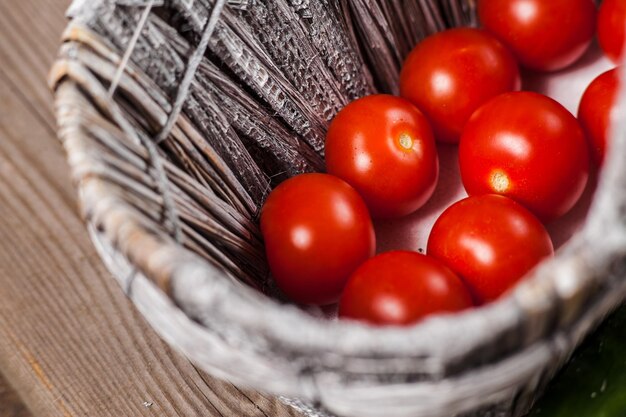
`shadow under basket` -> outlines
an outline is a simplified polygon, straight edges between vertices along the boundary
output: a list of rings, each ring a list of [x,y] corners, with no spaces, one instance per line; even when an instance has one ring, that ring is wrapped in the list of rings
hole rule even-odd
[[[270,188],[291,175],[323,169],[323,139],[328,122],[348,101],[377,91],[395,93],[401,61],[420,38],[448,27],[475,24],[474,1],[445,0],[319,0],[226,1],[222,0],[98,0],[74,2],[68,13],[71,19],[50,78],[55,95],[59,130],[78,191],[81,210],[94,243],[108,268],[158,333],[200,367],[218,377],[287,398],[302,409],[311,404],[323,411],[308,410],[309,415],[332,414],[365,417],[519,416],[527,412],[534,399],[585,336],[626,296],[626,122],[622,119],[613,129],[612,147],[584,226],[552,258],[539,265],[510,295],[492,304],[456,315],[435,316],[409,328],[377,328],[355,323],[319,319],[277,298],[269,279],[257,223],[259,209]]]

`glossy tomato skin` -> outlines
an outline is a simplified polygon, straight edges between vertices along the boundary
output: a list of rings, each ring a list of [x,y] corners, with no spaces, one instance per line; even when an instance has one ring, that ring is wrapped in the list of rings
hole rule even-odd
[[[262,208],[260,223],[270,269],[279,288],[294,301],[301,304],[326,305],[337,301],[351,273],[375,252],[375,239],[373,226],[365,203],[354,189],[342,180],[326,174],[304,174],[286,180],[273,190]]]
[[[626,24],[626,0],[604,0],[600,6],[598,13],[597,26],[598,24],[598,40],[601,47],[607,56],[616,63],[621,63],[623,54]]]
[[[410,325],[433,313],[452,312],[463,310],[472,306],[471,297],[466,287],[452,271],[436,259],[415,252],[403,251],[394,251],[381,254],[367,261],[356,270],[348,282],[340,300],[339,311],[339,318],[358,320],[377,325]]]
[[[372,95],[354,101],[341,110],[333,120],[327,134],[325,146],[326,165],[328,173],[338,176],[353,186],[364,199],[373,217],[378,218],[386,218],[403,216],[413,212],[422,206],[431,196],[436,186],[439,170],[437,151],[431,128],[423,114],[409,102],[400,98],[388,95]]]
[[[517,64],[512,54],[496,39],[485,31],[469,28],[459,28],[443,31],[428,37],[418,44],[408,57],[403,66],[400,77],[400,95],[412,102],[423,111],[433,126],[436,139],[448,143],[458,143],[463,127],[473,112],[488,100],[501,93],[520,89],[520,77]]]
[[[584,134],[576,118],[561,105],[552,99],[533,92],[514,92],[501,95],[493,99],[476,111],[466,125],[459,147],[459,164],[463,183],[469,195],[476,195],[493,193],[508,196],[529,209],[544,222],[560,217],[572,208],[582,195],[589,176],[589,152]]]
[[[550,237],[541,222],[526,209],[511,199],[497,195],[482,195],[464,199],[454,204],[444,211],[435,223],[428,240],[427,254],[440,260],[458,274],[464,281],[479,304],[495,300],[512,287],[531,269],[543,259],[553,254],[553,247]]]
[[[581,57],[589,46],[595,33],[596,15],[596,8],[593,0],[478,0],[478,15],[483,27],[493,34],[509,47],[522,65],[528,68],[541,71],[555,71],[569,66]]]
[[[614,104],[619,85],[619,69],[612,69],[602,74],[592,81],[583,94],[579,107],[578,114],[578,119],[590,142],[594,160],[597,165],[601,166],[605,157],[607,140],[610,126],[613,115],[618,109]]]

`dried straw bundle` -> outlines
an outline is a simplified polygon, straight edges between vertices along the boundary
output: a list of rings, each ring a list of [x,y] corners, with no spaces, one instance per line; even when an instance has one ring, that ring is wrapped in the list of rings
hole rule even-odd
[[[267,275],[257,223],[258,210],[269,190],[287,176],[323,168],[322,142],[328,122],[349,100],[378,91],[394,92],[402,59],[422,36],[448,27],[475,23],[473,0],[119,0],[75,1],[60,56],[51,74],[61,135],[78,189],[84,218],[103,259],[131,297],[161,335],[214,375],[278,394],[301,398],[343,415],[382,416],[521,415],[572,350],[601,318],[626,297],[626,168],[620,159],[626,152],[626,121],[616,128],[613,148],[586,226],[556,256],[533,272],[534,277],[501,302],[455,317],[437,317],[408,329],[375,329],[351,323],[322,322],[289,305],[280,304],[250,287],[275,295]]]

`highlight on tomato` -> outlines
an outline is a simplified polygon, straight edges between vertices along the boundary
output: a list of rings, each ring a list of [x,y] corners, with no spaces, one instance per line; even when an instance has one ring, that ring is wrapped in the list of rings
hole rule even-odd
[[[513,92],[500,95],[479,108],[472,116],[465,127],[459,147],[459,162],[462,181],[469,196],[492,193],[508,196],[524,206],[545,222],[558,218],[570,210],[581,197],[589,178],[589,151],[585,136],[576,118],[558,102],[546,96],[531,92]]]
[[[489,194],[479,196],[469,197],[454,204],[444,211],[436,221],[429,236],[427,247],[427,254],[440,260],[458,274],[468,287],[476,302],[480,304],[495,300],[521,280],[528,271],[545,258],[553,255],[553,245],[549,235],[542,223],[529,211],[511,199],[498,195]]]
[[[339,318],[357,320],[377,325],[410,325],[432,314],[461,311],[472,306],[471,296],[463,283],[450,269],[436,259],[415,252],[403,251],[393,251],[378,255],[366,262],[353,273],[342,295],[339,306]]]
[[[426,38],[415,47],[404,63],[400,77],[400,94],[420,108],[431,122],[438,142],[458,143],[463,127],[473,112],[488,100],[502,93],[519,89],[521,84],[517,63],[512,55],[501,42],[485,31],[471,28],[457,28],[440,32]]]
[[[346,182],[327,174],[303,174],[284,181],[271,192],[262,209],[260,223],[270,270],[279,288],[294,301],[301,304],[327,305],[338,301],[347,280],[358,266],[375,253],[375,238],[373,226],[366,205],[356,191]]]
[[[400,217],[411,213],[423,206],[433,193],[437,183],[439,171],[439,163],[433,134],[429,123],[419,109],[402,98],[382,94],[363,97],[350,103],[338,113],[331,123],[327,133],[325,151],[327,171],[351,184],[364,199],[373,217],[378,218]]]
[[[596,8],[594,0],[478,0],[478,19],[485,29],[492,33],[512,51],[522,66],[539,71],[556,71],[569,66],[578,60],[588,48],[595,34],[596,16]]]

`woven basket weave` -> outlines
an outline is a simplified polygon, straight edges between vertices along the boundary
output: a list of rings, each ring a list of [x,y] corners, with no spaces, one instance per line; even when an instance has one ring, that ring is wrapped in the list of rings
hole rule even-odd
[[[626,120],[614,127],[612,148],[584,227],[553,258],[543,263],[508,298],[460,315],[435,317],[409,328],[374,328],[359,324],[321,320],[279,300],[269,280],[256,220],[260,205],[271,187],[292,174],[323,169],[322,143],[327,122],[351,99],[378,91],[394,92],[403,57],[421,37],[446,27],[474,24],[473,0],[253,0],[247,1],[199,0],[85,0],[74,2],[58,60],[51,72],[51,85],[55,93],[60,136],[68,156],[85,221],[97,249],[115,277],[157,331],[201,367],[221,378],[283,396],[297,398],[339,415],[369,417],[519,416],[526,412],[536,396],[589,331],[626,296]]]

